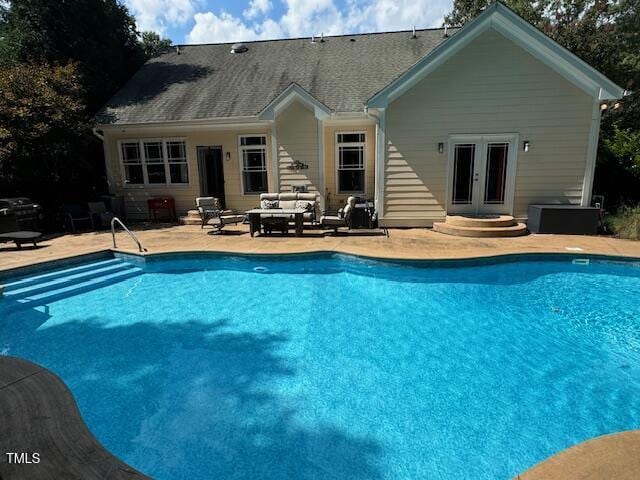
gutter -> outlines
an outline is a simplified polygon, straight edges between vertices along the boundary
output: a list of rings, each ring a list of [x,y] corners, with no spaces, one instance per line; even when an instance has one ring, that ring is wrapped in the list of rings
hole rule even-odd
[[[104,135],[95,127],[91,129],[94,136],[95,136],[103,142],[104,142]]]

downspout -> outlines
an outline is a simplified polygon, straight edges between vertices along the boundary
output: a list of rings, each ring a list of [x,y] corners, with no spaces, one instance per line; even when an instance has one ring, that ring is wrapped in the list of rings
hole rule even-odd
[[[102,142],[106,177],[106,182],[108,187],[109,193],[112,193],[112,187],[110,167],[108,147],[105,138],[104,134],[99,131],[97,127],[93,127],[92,130],[93,135],[97,138]]]

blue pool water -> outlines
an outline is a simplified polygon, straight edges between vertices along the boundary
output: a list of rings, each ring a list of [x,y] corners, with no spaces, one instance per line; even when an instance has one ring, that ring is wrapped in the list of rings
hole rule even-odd
[[[107,448],[131,465],[156,478],[224,479],[502,479],[511,477],[552,454],[590,437],[640,427],[640,269],[639,265],[593,261],[587,265],[545,260],[454,267],[395,265],[339,256],[284,258],[193,257],[149,261],[142,273],[82,293],[16,306],[11,299],[0,300],[0,351],[39,362],[59,375],[72,390],[88,427]]]

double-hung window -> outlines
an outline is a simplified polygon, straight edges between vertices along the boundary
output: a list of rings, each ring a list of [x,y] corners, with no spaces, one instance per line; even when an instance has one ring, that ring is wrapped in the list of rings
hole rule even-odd
[[[365,187],[365,133],[337,133],[337,173],[338,193],[364,193]]]
[[[152,141],[143,141],[145,163],[147,176],[147,182],[150,184],[167,184],[163,150],[163,142],[154,140]]]
[[[125,183],[130,184],[143,184],[144,180],[142,160],[140,145],[137,141],[134,142],[121,142],[121,153],[125,179]]]
[[[243,193],[248,194],[266,193],[268,189],[267,178],[266,145],[266,136],[261,135],[240,136],[239,143],[239,155],[241,164]]]
[[[170,180],[172,184],[188,184],[188,170],[186,154],[186,146],[184,141],[167,141],[166,144],[170,176]]]
[[[170,184],[177,185],[189,183],[188,168],[186,153],[186,144],[185,140],[149,139],[141,140],[128,140],[120,142],[120,151],[125,183],[131,185],[163,185]]]

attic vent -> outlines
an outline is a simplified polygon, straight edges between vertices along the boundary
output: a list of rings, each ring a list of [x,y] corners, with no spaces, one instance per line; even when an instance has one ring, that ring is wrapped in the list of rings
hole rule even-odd
[[[248,47],[243,43],[235,43],[237,44],[233,44],[231,48],[231,53],[242,53],[247,51],[248,49]]]

